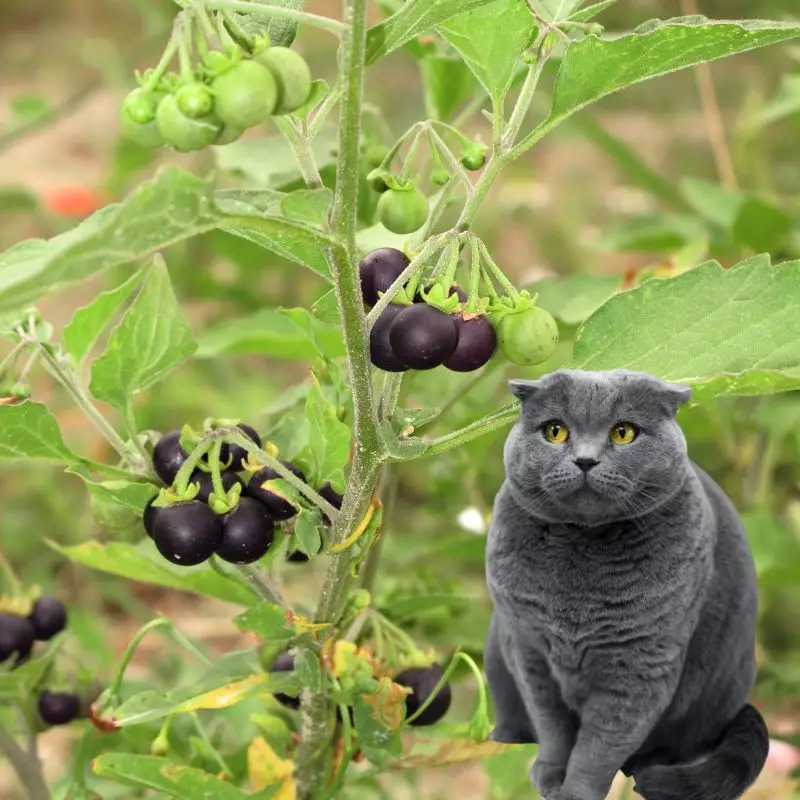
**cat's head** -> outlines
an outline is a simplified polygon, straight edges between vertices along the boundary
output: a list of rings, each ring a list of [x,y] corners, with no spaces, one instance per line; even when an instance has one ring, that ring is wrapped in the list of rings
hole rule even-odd
[[[589,526],[639,516],[659,506],[676,492],[685,478],[688,464],[685,438],[674,417],[692,391],[684,386],[665,382],[646,373],[617,370],[605,372],[559,370],[535,381],[511,381],[511,390],[522,402],[521,416],[505,443],[506,476],[516,496],[533,515],[552,522],[566,522]]]

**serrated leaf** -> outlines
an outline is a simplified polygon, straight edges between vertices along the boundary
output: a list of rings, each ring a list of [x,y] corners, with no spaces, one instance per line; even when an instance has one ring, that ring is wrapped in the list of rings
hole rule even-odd
[[[616,294],[589,317],[579,331],[571,359],[572,367],[594,370],[621,368],[644,370],[662,378],[694,386],[694,402],[723,394],[763,394],[800,388],[800,261],[771,266],[768,257],[758,256],[726,270],[711,261],[669,280],[650,280],[629,291]]]
[[[157,258],[147,274],[141,291],[110,336],[105,352],[92,365],[90,390],[94,397],[123,410],[128,407],[134,394],[156,383],[194,352],[197,346],[173,290],[164,260]]]
[[[38,460],[57,463],[73,463],[79,458],[69,450],[63,441],[57,421],[42,403],[26,401],[18,404],[0,405],[0,460]]]
[[[323,276],[327,275],[323,250],[331,241],[324,233],[302,223],[269,214],[245,213],[226,213],[216,206],[213,183],[172,167],[165,167],[122,202],[102,209],[73,229],[50,240],[30,240],[21,243],[0,255],[0,311],[17,309],[53,291],[110,268],[142,260],[179,241],[216,229],[221,229],[251,241],[297,263],[309,266]]]
[[[77,310],[70,321],[64,328],[62,334],[66,350],[79,365],[87,356],[99,337],[117,312],[141,281],[144,273],[139,270],[122,284],[100,294],[89,304]]]
[[[786,23],[764,20],[750,20],[734,22],[714,21],[699,16],[690,18],[678,18],[665,21],[653,20],[632,33],[606,40],[593,34],[569,44],[562,58],[556,82],[551,113],[533,134],[537,138],[575,112],[607,95],[645,80],[698,64],[792,39],[800,36],[800,24]],[[562,0],[552,0],[559,5]]]
[[[437,30],[456,49],[490,96],[500,99],[507,93],[514,78],[522,53],[530,43],[536,29],[533,15],[521,0],[494,0],[488,4],[458,15],[438,26]]]
[[[262,602],[234,619],[235,624],[241,631],[254,633],[263,639],[273,641],[287,640],[295,636],[295,631],[285,611],[277,605],[266,602]]]
[[[121,753],[106,753],[95,758],[92,763],[92,769],[96,775],[134,787],[150,789],[177,798],[192,798],[192,800],[245,800],[248,796],[230,783],[202,770],[175,763],[172,759]]]
[[[247,584],[223,577],[206,564],[195,567],[180,567],[172,565],[160,556],[151,541],[145,542],[139,547],[124,543],[110,543],[106,544],[90,541],[78,545],[65,547],[49,542],[51,547],[73,562],[104,572],[136,581],[177,589],[242,605],[251,605],[257,597]]]
[[[223,322],[208,329],[199,337],[197,357],[208,358],[223,355],[266,355],[278,358],[309,361],[322,354],[329,358],[339,357],[344,354],[343,338],[338,325],[331,325],[309,317],[308,325],[298,325],[297,320],[304,314],[308,316],[306,309],[288,310],[262,309],[249,316]]]
[[[369,65],[400,47],[408,41],[435,28],[457,14],[479,8],[493,0],[409,0],[386,20],[369,29],[367,37],[367,64]]]
[[[315,484],[321,485],[329,480],[336,489],[344,486],[344,468],[349,458],[351,434],[350,428],[338,418],[337,409],[327,400],[316,376],[312,376],[312,384],[306,402],[306,414],[309,425],[308,441],[314,463]]]

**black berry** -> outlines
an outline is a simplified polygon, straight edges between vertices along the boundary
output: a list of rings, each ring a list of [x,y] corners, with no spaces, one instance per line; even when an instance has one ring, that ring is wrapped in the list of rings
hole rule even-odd
[[[452,355],[458,343],[458,331],[454,317],[426,304],[417,304],[405,308],[394,321],[389,332],[389,341],[392,351],[398,360],[409,368],[419,370],[431,369],[440,365]]]
[[[228,456],[231,458],[230,470],[238,471],[242,470],[242,461],[247,459],[248,453],[244,448],[237,444],[229,444]],[[262,445],[262,440],[258,433],[250,426],[246,424],[241,424],[237,427],[260,448]]]
[[[451,356],[443,362],[444,367],[457,372],[470,372],[478,369],[487,363],[494,354],[497,346],[497,337],[493,327],[486,316],[482,315],[466,319],[456,316],[456,323],[458,330],[458,343],[455,350]]]
[[[143,511],[143,524],[146,532],[150,538],[153,538],[153,534],[155,523],[162,508],[152,505],[159,495],[157,495],[149,500]]]
[[[160,438],[155,446],[153,454],[153,465],[156,473],[167,486],[172,484],[181,466],[187,460],[188,454],[180,447],[181,430],[174,430],[165,434]]]
[[[443,676],[443,671],[440,665],[436,664],[426,668],[416,667],[405,670],[393,678],[394,682],[411,689],[412,693],[405,697],[407,718],[412,716],[430,696]],[[452,693],[449,685],[445,684],[422,714],[410,724],[414,726],[424,726],[431,725],[442,719],[449,709],[452,701]]]
[[[370,331],[370,351],[371,361],[374,366],[388,372],[404,372],[409,368],[401,362],[395,354],[390,343],[389,332],[398,316],[409,307],[394,304],[390,304],[383,311],[373,325]]]
[[[326,482],[321,488],[318,493],[321,497],[327,501],[338,510],[341,508],[343,500],[343,496],[336,492],[333,488],[330,482]],[[322,517],[324,524],[330,524],[330,520],[328,516],[323,513]]]
[[[45,690],[39,696],[37,703],[38,712],[42,720],[49,725],[63,725],[71,722],[79,716],[80,710],[80,698],[75,694],[63,692],[52,692]]]
[[[288,653],[284,653],[279,655],[270,668],[270,672],[290,672],[294,670],[294,661],[292,656]],[[275,693],[274,696],[277,701],[288,708],[298,709],[300,705],[300,699],[281,693]]]
[[[211,474],[198,470],[191,475],[190,483],[199,483],[200,488],[196,498],[203,502],[207,502],[213,490],[213,484]],[[242,482],[234,472],[222,472],[221,477],[222,483],[226,493],[236,484]]]
[[[382,248],[371,252],[360,262],[359,267],[363,299],[368,306],[374,306],[378,301],[380,293],[386,292],[407,267],[410,262],[403,252],[394,248]]]
[[[205,503],[194,500],[160,509],[154,528],[154,541],[159,552],[170,562],[184,566],[192,566],[206,561],[219,547],[222,536],[222,520]]]
[[[282,478],[272,467],[266,467],[253,474],[247,487],[247,495],[257,499],[265,505],[274,520],[286,520],[292,517],[297,513],[297,509],[290,503],[278,495],[263,488],[263,483]],[[300,468],[290,462],[280,461],[283,465],[302,481],[306,481],[305,475]]]
[[[35,629],[33,625],[28,619],[0,611],[0,664],[15,655],[18,660],[26,658],[33,646],[35,639]]]
[[[234,508],[223,517],[222,540],[216,552],[219,557],[231,563],[242,564],[253,563],[262,557],[270,548],[274,539],[274,521],[265,505],[259,501],[248,497],[242,497]]]
[[[38,641],[48,641],[63,630],[66,626],[67,620],[67,612],[65,606],[58,599],[44,595],[36,601],[28,618],[35,630],[35,636]]]

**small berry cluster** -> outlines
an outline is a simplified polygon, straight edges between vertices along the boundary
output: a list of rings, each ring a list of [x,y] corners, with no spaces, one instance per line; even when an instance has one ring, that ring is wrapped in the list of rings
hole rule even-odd
[[[12,669],[24,663],[30,655],[35,643],[48,641],[65,629],[67,622],[67,612],[65,606],[58,599],[48,596],[42,596],[35,601],[28,615],[24,616],[8,612],[0,612],[0,663],[15,658]],[[49,725],[61,725],[70,723],[79,716],[81,709],[80,699],[75,693],[43,690],[37,699],[37,708],[42,721]]]
[[[207,561],[213,554],[234,565],[254,563],[266,554],[274,542],[276,523],[288,520],[297,513],[297,508],[285,498],[265,487],[266,483],[282,477],[271,467],[263,467],[253,471],[246,450],[239,445],[225,443],[220,453],[221,483],[232,503],[223,513],[219,513],[208,503],[214,493],[212,475],[200,468],[191,475],[190,482],[197,490],[190,499],[181,499],[169,505],[156,505],[160,494],[153,498],[144,509],[143,522],[146,531],[163,557],[176,565],[191,566]],[[153,465],[155,472],[166,485],[171,486],[189,455],[181,445],[182,431],[174,430],[161,437],[154,448]],[[338,509],[343,499],[328,483],[320,489],[320,495]],[[260,435],[250,425],[242,424],[238,428],[260,448],[262,443]],[[283,465],[305,483],[305,475],[296,465],[283,461]],[[298,551],[289,554],[289,561],[308,561],[308,556]]]
[[[143,146],[158,147],[165,144],[183,152],[199,150],[213,144],[222,145],[235,141],[249,128],[264,122],[267,118],[296,112],[308,101],[313,80],[308,65],[298,53],[286,47],[270,46],[268,37],[257,37],[250,53],[237,45],[229,45],[224,51],[214,50],[204,53],[197,69],[175,74],[160,75],[151,71],[141,77],[142,86],[132,91],[124,100],[122,112],[123,129],[127,137]]]
[[[405,698],[406,719],[413,716],[431,696],[444,675],[441,665],[435,663],[426,667],[411,667],[400,672],[392,678],[393,682],[412,690]],[[445,683],[430,703],[421,714],[410,722],[410,726],[419,727],[432,725],[440,721],[448,711],[452,702],[452,693],[450,685]],[[270,668],[270,672],[290,672],[294,670],[294,660],[290,653],[283,653],[277,657]],[[276,700],[286,707],[293,709],[299,709],[300,699],[277,692],[274,696]]]

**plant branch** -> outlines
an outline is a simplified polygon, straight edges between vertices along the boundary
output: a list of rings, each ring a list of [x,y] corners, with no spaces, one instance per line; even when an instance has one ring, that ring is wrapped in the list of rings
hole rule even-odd
[[[267,573],[252,564],[237,565],[238,570],[251,586],[252,586],[262,599],[286,609],[288,606],[286,601]]]
[[[345,35],[348,25],[328,17],[321,16],[298,10],[279,6],[243,0],[206,0],[206,7],[215,10],[225,10],[257,16],[272,17],[290,19],[303,24],[307,24],[322,29],[340,36]]]
[[[301,133],[290,119],[284,116],[274,116],[273,121],[284,136],[292,151],[304,181],[309,188],[314,189],[323,188],[323,182],[318,168],[310,147],[307,129]]]
[[[39,760],[21,748],[7,729],[0,722],[0,749],[4,754],[16,773],[20,783],[24,787],[29,800],[50,800],[50,791],[43,777]]]
[[[519,415],[519,404],[515,402],[503,407],[463,428],[427,442],[428,448],[421,457],[437,455],[460,446],[489,433],[507,426],[515,421]]]

